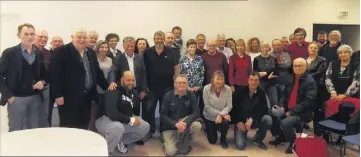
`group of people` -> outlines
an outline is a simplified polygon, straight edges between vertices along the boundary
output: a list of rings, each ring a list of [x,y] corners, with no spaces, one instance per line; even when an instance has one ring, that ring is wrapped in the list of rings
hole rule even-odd
[[[165,155],[188,154],[192,149],[191,144],[194,137],[204,129],[210,144],[216,144],[220,133],[220,144],[222,148],[228,149],[226,138],[230,124],[234,124],[234,140],[237,148],[241,150],[246,148],[248,130],[258,128],[257,132],[252,142],[260,148],[266,150],[267,146],[263,141],[269,128],[274,138],[269,144],[274,145],[289,141],[289,146],[284,153],[290,154],[295,140],[294,128],[301,122],[307,123],[313,120],[315,124],[324,119],[323,105],[327,100],[340,101],[347,97],[359,97],[359,51],[355,53],[349,45],[341,44],[341,33],[336,30],[329,32],[319,32],[317,41],[310,43],[305,41],[306,31],[302,28],[297,28],[290,36],[272,40],[271,44],[254,37],[246,42],[242,39],[235,40],[231,38],[227,39],[224,34],[218,34],[216,39],[206,39],[205,34],[199,34],[193,39],[183,42],[181,28],[176,26],[169,32],[158,31],[154,33],[154,46],[150,47],[147,39],[128,36],[123,39],[123,52],[116,48],[120,38],[116,33],[109,33],[104,40],[98,41],[98,32],[79,29],[72,33],[71,42],[64,45],[62,38],[55,35],[51,40],[51,49],[47,51],[48,34],[46,30],[35,30],[33,25],[27,23],[19,26],[17,35],[21,41],[19,45],[5,49],[0,59],[0,79],[1,105],[8,107],[9,131],[13,131],[51,126],[52,107],[55,102],[58,107],[61,127],[87,129],[100,133],[108,143],[108,149],[110,156],[117,150],[122,153],[126,153],[128,144],[134,143],[142,145],[156,134],[155,115],[157,103],[159,103],[161,141],[163,142]],[[315,125],[315,134],[320,135],[322,131]]]

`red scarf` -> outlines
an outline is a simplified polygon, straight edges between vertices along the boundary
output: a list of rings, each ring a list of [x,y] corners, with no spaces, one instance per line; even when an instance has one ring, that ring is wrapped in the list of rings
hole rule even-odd
[[[290,100],[289,98],[288,108],[291,109],[295,108],[296,104],[297,96],[299,85],[299,76],[295,76],[295,79],[293,89],[291,93]]]

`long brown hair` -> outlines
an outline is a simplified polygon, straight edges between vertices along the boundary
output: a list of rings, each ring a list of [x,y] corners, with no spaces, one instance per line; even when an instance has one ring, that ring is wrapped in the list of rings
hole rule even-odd
[[[211,81],[211,88],[209,89],[214,90],[215,89],[214,86],[214,81],[216,77],[223,79],[225,81],[225,76],[223,72],[219,70],[217,72],[216,70],[212,76]],[[223,88],[225,84],[226,83],[224,83],[222,87],[220,88]]]

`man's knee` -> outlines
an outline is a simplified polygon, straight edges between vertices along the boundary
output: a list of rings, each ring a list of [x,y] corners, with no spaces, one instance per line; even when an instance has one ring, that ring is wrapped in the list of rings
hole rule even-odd
[[[168,144],[166,145],[165,143],[164,148],[165,146],[165,154],[168,156],[172,156],[176,155],[177,151],[176,145],[172,144]]]
[[[115,122],[117,123],[113,123],[108,129],[107,128],[105,132],[106,136],[110,136],[113,137],[118,136],[122,136],[124,132],[124,128],[123,124],[119,123],[121,122]]]
[[[141,127],[141,134],[145,136],[149,131],[150,130],[150,126],[149,123],[143,120],[141,120],[141,125],[140,123]]]
[[[282,128],[287,128],[285,129],[289,128],[292,128],[294,126],[295,122],[293,119],[293,117],[288,117],[284,119],[281,121],[281,124]]]
[[[237,148],[240,150],[244,150],[245,149],[247,145],[245,141],[236,141],[236,143],[235,143]]]
[[[273,122],[272,117],[269,115],[264,115],[261,120],[262,123],[267,124],[267,126],[270,126],[268,127],[272,126]]]
[[[202,128],[202,126],[200,122],[195,121],[195,123],[194,121],[191,125],[191,128],[190,129],[191,133],[195,133],[196,134],[200,132]]]

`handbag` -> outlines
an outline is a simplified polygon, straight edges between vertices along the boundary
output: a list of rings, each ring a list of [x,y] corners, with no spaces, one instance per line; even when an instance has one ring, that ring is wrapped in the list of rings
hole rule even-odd
[[[329,155],[327,145],[325,141],[322,137],[318,137],[314,135],[307,135],[307,137],[297,137],[295,143],[294,152],[297,156],[298,157],[328,157]]]

